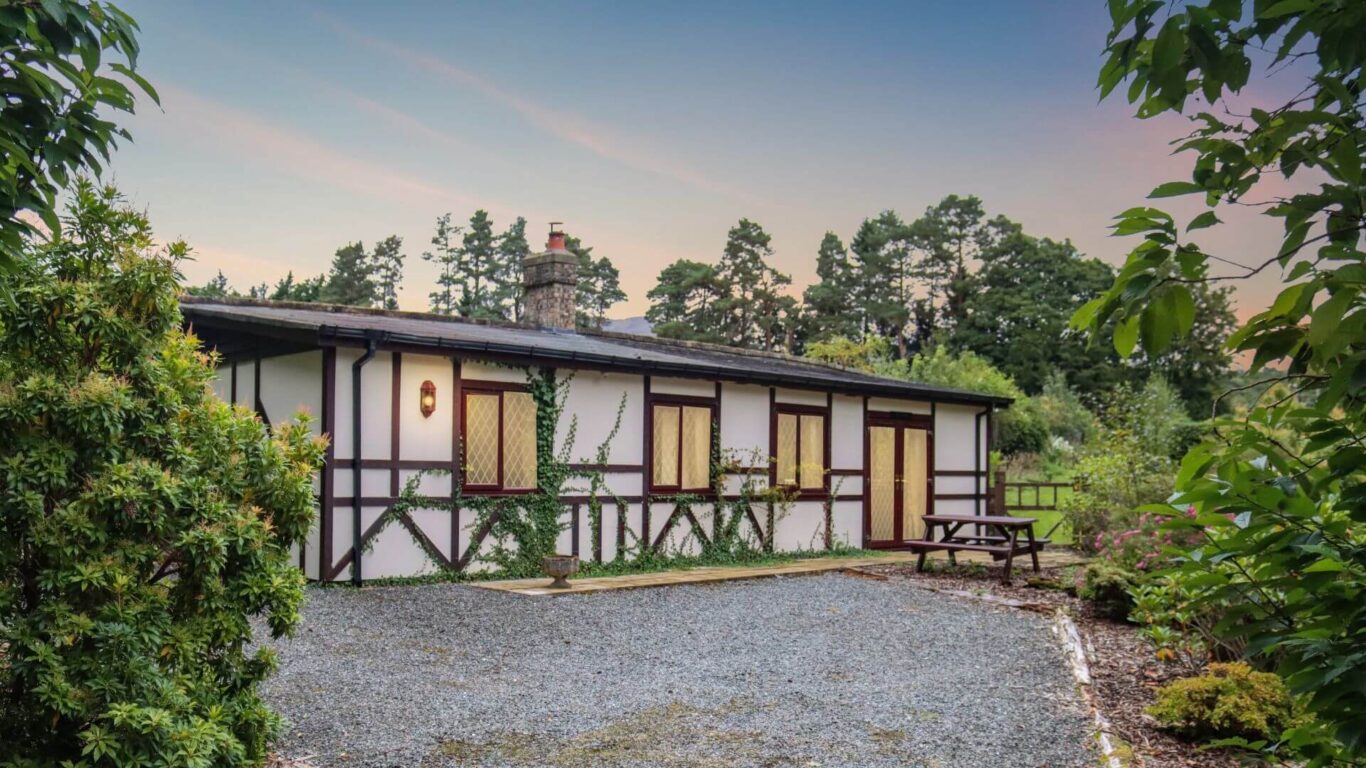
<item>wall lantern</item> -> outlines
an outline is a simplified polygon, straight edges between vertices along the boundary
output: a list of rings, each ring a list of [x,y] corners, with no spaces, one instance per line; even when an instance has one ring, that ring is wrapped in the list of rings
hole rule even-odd
[[[432,381],[428,380],[421,383],[420,394],[420,409],[423,416],[428,418],[435,411],[436,405],[436,388]]]

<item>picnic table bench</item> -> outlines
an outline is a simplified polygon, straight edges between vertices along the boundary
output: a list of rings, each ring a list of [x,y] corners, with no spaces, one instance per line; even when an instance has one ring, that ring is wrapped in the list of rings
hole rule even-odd
[[[955,552],[960,551],[975,551],[989,553],[994,560],[1005,560],[1003,582],[1009,585],[1015,554],[1030,554],[1034,573],[1039,571],[1038,551],[1049,542],[1045,539],[1036,539],[1033,529],[1036,518],[986,515],[957,515],[941,514],[922,516],[925,529],[923,539],[906,542],[906,548],[919,552],[916,569],[923,570],[927,554],[932,551],[947,551],[951,562],[956,563]],[[942,535],[936,539],[936,531],[942,531]],[[973,526],[972,530],[964,531],[965,526]],[[1022,533],[1025,540],[1021,542]]]

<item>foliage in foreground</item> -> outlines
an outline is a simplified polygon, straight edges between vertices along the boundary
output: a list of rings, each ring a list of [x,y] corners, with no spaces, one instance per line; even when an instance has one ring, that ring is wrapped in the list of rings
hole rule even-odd
[[[0,90],[5,94],[0,116],[0,230],[0,272],[12,269],[27,237],[36,233],[32,224],[18,215],[25,210],[36,214],[51,231],[59,228],[56,195],[76,173],[101,170],[100,159],[107,160],[118,138],[130,138],[107,117],[110,110],[132,113],[135,104],[129,82],[156,100],[156,92],[134,70],[139,49],[135,21],[109,2],[46,1],[0,4]]]
[[[1173,504],[1198,511],[1193,519],[1177,515],[1170,525],[1204,535],[1204,544],[1189,551],[1175,575],[1199,601],[1221,614],[1214,633],[1246,643],[1249,662],[1275,670],[1336,741],[1307,726],[1289,729],[1286,743],[1317,765],[1366,760],[1366,430],[1366,257],[1362,236],[1366,223],[1366,116],[1363,111],[1366,4],[1355,0],[1216,1],[1171,5],[1153,0],[1109,0],[1113,24],[1099,81],[1103,97],[1128,80],[1128,97],[1142,119],[1170,112],[1189,115],[1194,125],[1177,149],[1194,158],[1190,179],[1161,184],[1150,197],[1198,195],[1205,209],[1182,226],[1168,213],[1151,207],[1132,208],[1119,216],[1115,234],[1143,236],[1109,290],[1074,315],[1073,326],[1097,334],[1111,327],[1117,351],[1160,355],[1196,323],[1192,285],[1243,279],[1278,268],[1283,288],[1272,302],[1241,325],[1228,341],[1230,348],[1253,355],[1253,373],[1268,368],[1273,383],[1241,415],[1218,420],[1214,437],[1191,450],[1180,467]],[[1250,207],[1283,223],[1282,242],[1250,263],[1209,253],[1193,239],[1233,206]],[[1267,105],[1245,91],[1256,55],[1267,59],[1269,84],[1260,94],[1295,93],[1287,100]]]
[[[0,305],[0,648],[8,649],[0,664],[0,766],[240,766],[260,763],[276,719],[257,695],[257,686],[276,664],[270,650],[252,648],[252,617],[262,617],[272,636],[287,635],[298,623],[303,581],[289,548],[304,538],[313,516],[312,476],[321,462],[322,445],[303,424],[280,427],[273,440],[255,415],[212,396],[210,360],[181,328],[176,270],[183,243],[153,254],[150,226],[142,215],[124,207],[116,193],[79,182],[61,236],[26,253],[8,286],[16,301]]]

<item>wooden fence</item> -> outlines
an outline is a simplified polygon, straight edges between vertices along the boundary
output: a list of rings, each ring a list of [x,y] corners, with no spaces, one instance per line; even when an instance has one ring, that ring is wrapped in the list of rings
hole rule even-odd
[[[1060,510],[1060,493],[1065,489],[1073,489],[1072,483],[1061,482],[1007,481],[1005,470],[996,470],[989,492],[990,514],[1011,514]],[[1063,524],[1064,520],[1059,518],[1042,537],[1047,539]]]

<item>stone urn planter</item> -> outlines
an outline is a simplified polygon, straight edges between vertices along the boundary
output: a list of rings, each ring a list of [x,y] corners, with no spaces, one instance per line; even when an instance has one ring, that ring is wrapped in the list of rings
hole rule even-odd
[[[578,571],[579,563],[579,557],[572,555],[561,555],[557,554],[543,557],[543,569],[546,574],[554,579],[548,587],[558,589],[569,589],[570,585],[567,579]]]

